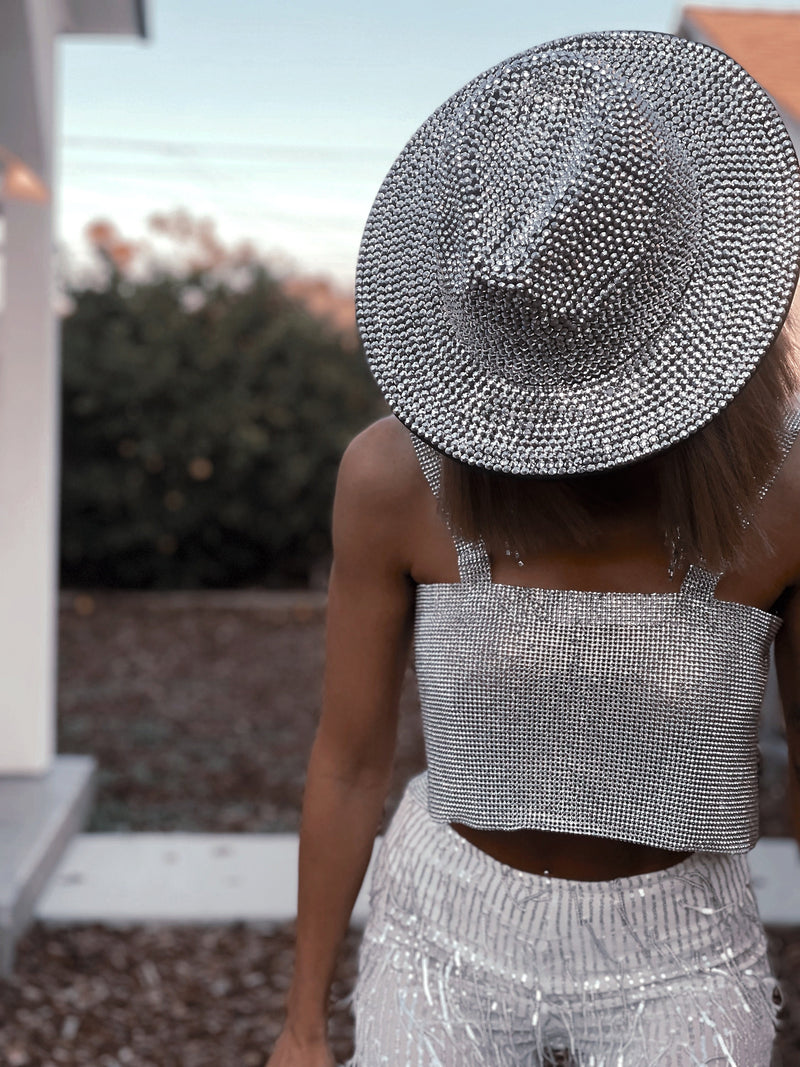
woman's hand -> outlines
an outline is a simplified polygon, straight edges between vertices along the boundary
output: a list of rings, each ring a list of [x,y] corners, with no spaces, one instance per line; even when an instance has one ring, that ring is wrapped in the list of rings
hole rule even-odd
[[[280,1034],[272,1052],[264,1067],[337,1067],[327,1039],[323,1037],[309,1040],[302,1040],[295,1035],[288,1026]]]

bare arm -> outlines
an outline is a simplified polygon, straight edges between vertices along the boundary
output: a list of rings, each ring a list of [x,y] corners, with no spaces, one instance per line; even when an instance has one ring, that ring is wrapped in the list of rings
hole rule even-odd
[[[322,713],[309,764],[301,828],[296,962],[282,1041],[317,1048],[326,1036],[329,992],[336,956],[368,863],[389,787],[396,737],[398,700],[412,633],[414,594],[406,557],[407,515],[402,489],[404,473],[395,456],[399,428],[378,423],[356,439],[345,454],[338,479],[333,522],[334,562],[329,590],[326,636],[326,666]],[[270,1064],[329,1061],[275,1058]]]
[[[778,635],[775,649],[776,665],[782,704],[784,712],[789,758],[789,800],[791,808],[791,816],[795,837],[800,846],[800,586],[794,586],[787,597],[783,610],[784,624]]]

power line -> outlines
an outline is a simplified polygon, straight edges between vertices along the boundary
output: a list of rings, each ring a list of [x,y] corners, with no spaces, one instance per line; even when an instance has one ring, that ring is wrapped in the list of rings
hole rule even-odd
[[[62,173],[72,179],[109,175],[132,179],[147,178],[173,180],[176,174],[201,177],[216,182],[259,182],[272,179],[280,180],[288,175],[295,181],[302,178],[306,186],[324,186],[327,192],[333,189],[348,190],[366,185],[372,191],[376,180],[372,174],[364,176],[353,168],[321,167],[314,168],[313,172],[307,171],[300,165],[280,167],[271,166],[267,161],[255,161],[249,164],[247,172],[242,172],[238,166],[229,167],[224,160],[184,159],[171,165],[168,160],[135,160],[129,162],[104,158],[95,162],[78,161],[67,157],[62,164]],[[203,168],[214,167],[213,173]]]
[[[98,149],[179,157],[221,157],[225,159],[274,159],[278,157],[316,159],[327,156],[336,159],[356,156],[381,158],[388,152],[379,146],[359,145],[234,143],[228,144],[216,142],[188,142],[105,136],[91,136],[67,135],[61,139],[65,147],[86,150]]]
[[[263,164],[251,173],[243,174],[225,168],[224,174],[219,162],[203,161],[184,161],[178,175],[173,168],[153,162],[116,163],[105,160],[77,168],[66,161],[62,167],[62,179],[67,187],[94,186],[112,177],[115,187],[129,189],[145,183],[151,187],[166,189],[188,186],[210,191],[224,199],[246,196],[258,201],[281,199],[284,188],[277,175],[265,174]],[[318,172],[304,183],[305,193],[300,192],[299,175],[295,175],[291,189],[302,199],[318,200],[323,189],[329,201],[333,197],[336,214],[352,215],[359,218],[372,193],[372,185],[349,173],[327,172],[322,183]],[[308,214],[309,207],[298,207],[291,209]],[[342,211],[342,200],[349,205]]]

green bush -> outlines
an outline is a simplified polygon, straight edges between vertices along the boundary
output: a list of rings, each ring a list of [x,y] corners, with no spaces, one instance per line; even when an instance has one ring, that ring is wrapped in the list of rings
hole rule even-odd
[[[143,282],[127,279],[107,256],[107,282],[101,287],[69,288],[73,311],[63,322],[63,467],[61,501],[61,575],[64,585],[175,588],[305,584],[329,554],[330,508],[337,464],[348,439],[383,409],[359,350],[289,297],[264,266],[252,263],[234,285],[202,270],[179,277],[161,270]]]

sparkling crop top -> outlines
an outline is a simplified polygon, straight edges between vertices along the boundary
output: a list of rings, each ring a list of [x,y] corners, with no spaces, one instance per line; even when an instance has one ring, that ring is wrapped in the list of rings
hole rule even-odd
[[[460,582],[416,586],[415,654],[428,768],[428,805],[433,819],[490,829],[532,828],[606,837],[675,850],[743,852],[753,847],[758,837],[758,721],[768,673],[769,649],[782,620],[764,610],[714,598],[718,576],[692,565],[677,593],[623,593],[541,589],[493,583],[486,547],[456,538]],[[440,456],[415,438],[418,460],[434,493],[438,497]],[[800,428],[800,416],[794,416],[783,435],[786,453]]]

